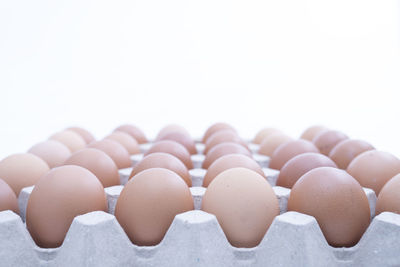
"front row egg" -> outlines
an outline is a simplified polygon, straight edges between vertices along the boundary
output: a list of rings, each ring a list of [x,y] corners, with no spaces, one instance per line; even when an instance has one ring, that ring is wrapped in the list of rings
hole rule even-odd
[[[18,214],[19,212],[18,201],[16,196],[13,190],[12,189],[4,180],[0,179],[0,211],[9,210],[11,210]]]

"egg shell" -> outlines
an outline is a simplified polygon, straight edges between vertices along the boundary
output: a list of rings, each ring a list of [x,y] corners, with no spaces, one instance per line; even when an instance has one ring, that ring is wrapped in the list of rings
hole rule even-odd
[[[256,144],[261,144],[265,138],[272,134],[276,134],[278,133],[282,134],[282,133],[279,129],[273,128],[263,128],[257,133],[252,142]]]
[[[114,131],[120,131],[125,132],[131,135],[139,144],[143,144],[148,142],[148,141],[145,135],[142,130],[135,126],[130,124],[125,124],[116,128]]]
[[[45,174],[50,170],[46,162],[37,156],[33,154],[27,153],[22,153],[20,154],[14,154],[7,157],[0,161],[0,178],[4,180],[13,190],[17,197],[18,196],[22,188],[33,185]]]
[[[214,179],[207,189],[202,200],[202,210],[215,215],[229,242],[236,247],[256,247],[261,241],[275,217],[279,214],[279,206],[278,201],[271,187],[265,179],[258,173],[245,168],[232,168],[221,173]]]
[[[105,137],[105,139],[109,139],[117,142],[121,144],[128,152],[131,155],[140,153],[140,148],[138,142],[130,135],[124,132],[120,131],[115,131],[109,135]]]
[[[88,148],[95,148],[100,150],[104,152],[111,157],[116,164],[119,169],[127,168],[131,166],[131,163],[130,156],[127,150],[119,143],[113,140],[107,139],[102,140],[93,142],[88,145]]]
[[[133,168],[129,178],[130,179],[142,171],[152,168],[163,168],[168,169],[174,172],[180,176],[185,182],[189,187],[192,186],[191,177],[185,165],[177,158],[170,154],[165,153],[161,152],[153,153],[146,156]]]
[[[325,130],[316,135],[313,140],[314,145],[319,149],[320,153],[321,153],[328,156],[331,150],[339,143],[344,140],[348,139],[348,136],[341,132],[333,130]]]
[[[232,142],[237,143],[243,146],[247,149],[249,149],[248,148],[245,142],[238,136],[236,132],[229,129],[227,130],[222,130],[215,133],[207,139],[207,141],[205,144],[205,148],[203,152],[205,154],[215,146],[221,143],[228,142]]]
[[[71,130],[67,130],[56,133],[49,137],[50,140],[54,140],[58,141],[62,143],[69,148],[72,153],[78,150],[82,149],[86,146],[86,142],[85,141],[80,135],[75,132]]]
[[[278,133],[273,133],[264,138],[259,148],[258,153],[264,155],[271,157],[276,149],[281,145],[289,141],[293,140],[294,139],[284,134]]]
[[[12,189],[4,180],[0,179],[0,211],[11,210],[16,213],[19,214],[19,210],[17,197]]]
[[[329,157],[336,163],[338,167],[342,169],[346,169],[350,163],[355,157],[364,152],[369,150],[373,150],[375,148],[367,142],[361,140],[351,139],[347,139],[339,143],[333,148],[329,154]]]
[[[241,145],[231,142],[225,142],[217,145],[210,149],[205,157],[204,162],[203,160],[202,167],[203,169],[207,169],[214,161],[221,157],[225,155],[232,154],[241,154],[245,155],[249,157],[252,157],[250,151]]]
[[[118,199],[115,210],[115,215],[118,221],[132,242],[137,245],[144,246],[151,246],[160,243],[176,215],[194,209],[193,200],[188,186],[179,175],[169,170],[161,168],[152,168],[141,172],[135,176],[135,178],[128,181],[121,193]]]
[[[42,159],[47,163],[50,168],[55,168],[53,167],[61,166],[65,161],[71,154],[71,152],[69,148],[62,143],[58,141],[52,140],[48,140],[43,142],[42,142],[35,145],[28,150],[28,153],[34,154]]]
[[[288,211],[295,211],[315,217],[327,241],[331,246],[338,247],[350,247],[355,245],[368,227],[370,222],[370,209],[367,197],[362,187],[356,180],[343,170],[330,167],[320,167],[312,170],[303,175],[292,188],[288,202]]]
[[[162,140],[169,140],[177,142],[181,144],[187,149],[190,154],[196,154],[197,152],[196,146],[194,140],[188,135],[184,133],[180,132],[170,132],[165,134],[159,139]]]
[[[94,174],[99,180],[104,187],[108,187],[121,184],[120,183],[119,175],[117,166],[113,160],[104,152],[100,150],[92,148],[87,148],[76,152],[69,157],[65,162],[64,165],[76,165],[85,168]]]
[[[400,174],[397,174],[386,183],[381,190],[378,196],[376,206],[376,215],[378,215],[383,212],[393,212],[399,214],[400,214]]]
[[[171,140],[163,140],[157,142],[153,144],[149,150],[148,149],[144,156],[157,152],[162,152],[170,154],[176,157],[183,162],[188,169],[193,169],[193,163],[191,159],[191,155],[185,147],[179,143]]]
[[[212,125],[207,129],[202,139],[202,143],[204,143],[205,144],[210,136],[217,132],[221,130],[225,130],[229,129],[236,132],[236,130],[230,125],[226,123],[220,122]]]
[[[264,173],[262,169],[258,163],[253,159],[247,156],[240,154],[229,154],[224,156],[223,156],[216,160],[211,164],[206,173],[204,177],[203,183],[203,187],[208,187],[215,178],[217,176],[224,171],[232,168],[241,167],[249,169],[254,171],[264,177]]]
[[[78,134],[85,140],[86,144],[88,144],[94,141],[95,141],[95,139],[94,137],[90,132],[83,128],[79,127],[70,127],[65,130],[69,130],[73,131]]]
[[[400,173],[400,161],[398,158],[387,152],[375,150],[370,150],[360,154],[352,160],[347,169],[347,172],[351,175],[364,187],[370,188],[374,190],[377,195],[378,195],[381,189],[385,184],[388,181],[394,176]]]
[[[62,243],[73,219],[79,215],[98,210],[107,211],[107,202],[104,189],[100,182],[95,175],[86,169],[79,166],[68,165],[54,168],[50,171],[41,179],[37,183],[32,191],[28,201],[26,213],[26,222],[27,228],[36,244],[41,247],[48,248],[59,247]]]
[[[303,139],[310,141],[312,141],[315,137],[316,136],[323,131],[327,130],[329,129],[324,126],[320,125],[315,125],[308,128],[302,133],[300,138]]]
[[[162,137],[167,134],[171,132],[180,132],[188,136],[190,136],[190,134],[185,128],[180,125],[176,124],[171,124],[167,125],[160,130],[155,140],[157,141],[162,140]]]

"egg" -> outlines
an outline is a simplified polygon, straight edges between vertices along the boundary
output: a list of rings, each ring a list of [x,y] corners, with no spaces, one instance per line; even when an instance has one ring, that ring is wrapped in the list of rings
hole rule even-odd
[[[339,143],[344,140],[348,139],[348,136],[341,132],[332,130],[325,130],[316,135],[313,140],[314,145],[319,149],[320,153],[324,154],[325,155],[329,155],[330,151]]]
[[[105,137],[105,139],[109,139],[115,141],[119,143],[127,150],[129,154],[133,155],[134,154],[139,154],[140,152],[140,148],[138,142],[130,135],[124,132],[119,131],[115,131],[109,135]]]
[[[264,128],[258,132],[254,138],[252,142],[256,144],[261,144],[265,138],[272,134],[283,133],[279,130],[274,128]]]
[[[148,141],[144,133],[137,127],[133,125],[129,124],[125,124],[116,128],[114,131],[120,131],[125,132],[132,136],[139,144],[147,143]]]
[[[270,163],[269,167],[273,169],[280,170],[286,162],[297,155],[304,153],[311,152],[319,153],[319,149],[311,142],[303,139],[295,140],[286,142],[282,144],[277,148],[275,150],[271,157]]]
[[[258,153],[264,155],[271,157],[273,153],[280,145],[292,140],[294,140],[292,138],[284,134],[278,133],[273,133],[264,138],[259,148]]]
[[[194,140],[188,135],[184,133],[180,132],[170,132],[165,134],[159,139],[162,140],[169,140],[177,142],[181,144],[187,149],[190,154],[195,154],[198,152],[197,151]]]
[[[323,131],[328,130],[325,126],[319,125],[315,125],[308,128],[302,133],[300,138],[303,139],[310,141],[312,141],[316,135],[317,135]]]
[[[53,167],[61,166],[65,161],[71,154],[71,152],[68,147],[63,144],[63,143],[53,140],[48,140],[43,142],[42,142],[35,145],[28,150],[28,153],[34,154],[42,159],[47,163],[50,168],[55,168]]]
[[[347,172],[351,175],[363,186],[374,190],[377,195],[378,195],[381,189],[387,181],[388,181],[394,176],[400,173],[400,160],[396,157],[389,153],[377,150],[370,150],[360,154],[353,159],[347,168]]]
[[[174,141],[168,140],[162,140],[164,141],[159,141],[155,143],[151,147],[145,154],[145,156],[156,152],[162,152],[170,154],[176,157],[183,162],[188,169],[193,169],[193,163],[191,159],[191,155],[190,154],[184,146]]]
[[[95,148],[100,150],[104,152],[111,157],[116,164],[119,169],[131,167],[131,163],[130,156],[127,150],[119,143],[115,141],[107,139],[102,140],[93,142],[88,145],[88,148]]]
[[[223,156],[213,162],[208,169],[204,177],[203,183],[203,187],[208,187],[210,183],[214,180],[217,175],[228,169],[237,167],[241,167],[253,170],[259,174],[264,177],[264,173],[262,169],[258,163],[253,159],[249,157],[242,154],[229,154],[224,156]]]
[[[171,124],[167,125],[160,130],[155,140],[157,141],[162,140],[162,137],[166,134],[170,133],[171,132],[180,132],[188,136],[190,136],[190,133],[183,127],[177,124]]]
[[[90,132],[83,128],[79,127],[70,127],[65,130],[70,130],[78,134],[83,138],[87,145],[88,144],[92,142],[96,140],[95,139],[93,135]]]
[[[191,177],[185,165],[177,158],[170,154],[159,152],[157,153],[152,153],[146,156],[133,168],[131,173],[130,178],[147,169],[154,168],[163,168],[168,169],[174,172],[180,176],[190,188],[191,184],[192,186]]]
[[[84,139],[78,134],[73,131],[69,130],[65,130],[54,134],[48,138],[51,140],[59,141],[69,148],[72,153],[78,150],[83,149],[86,145],[86,143]]]
[[[202,139],[202,143],[204,143],[205,144],[210,136],[214,134],[216,132],[221,131],[219,130],[224,130],[229,129],[236,132],[236,130],[230,125],[226,123],[219,122],[212,125],[207,129]]]
[[[225,155],[232,154],[241,154],[245,155],[249,157],[253,157],[252,156],[248,149],[244,148],[243,146],[236,143],[230,142],[225,142],[217,145],[210,149],[207,154],[203,162],[202,167],[203,169],[207,169],[214,161],[221,157]]]
[[[254,247],[259,244],[276,216],[279,215],[279,207],[277,198],[268,182],[258,173],[245,168],[232,168],[219,174],[208,187],[202,199],[202,210],[215,215],[229,242],[236,247]]]
[[[336,163],[338,167],[342,169],[346,169],[351,161],[357,156],[363,152],[374,149],[374,147],[365,141],[353,139],[348,139],[339,143],[333,148],[329,154],[329,157]]]
[[[194,209],[193,200],[188,186],[179,175],[170,170],[159,168],[151,168],[137,174],[134,179],[129,180],[122,191],[117,201],[115,209],[115,216],[131,241],[135,244],[141,246],[151,246],[160,243],[176,215]]]
[[[215,146],[221,143],[228,142],[232,142],[237,143],[243,146],[247,149],[248,149],[246,144],[237,134],[237,133],[229,129],[227,130],[222,130],[215,133],[207,139],[207,141],[205,144],[204,154],[207,154],[209,150],[210,150]]]
[[[391,212],[395,213],[400,214],[400,174],[397,174],[386,183],[381,190],[377,199],[376,206],[376,215],[377,215],[383,212]]]
[[[276,185],[288,188],[292,188],[295,183],[306,173],[311,170],[320,167],[332,167],[337,168],[336,164],[328,157],[319,153],[303,153],[292,158],[288,161],[285,164],[281,169],[278,177]]]
[[[343,170],[330,167],[320,167],[311,170],[302,176],[292,188],[288,201],[288,211],[294,211],[313,216],[317,221],[327,241],[331,246],[338,247],[350,247],[355,245],[368,227],[370,222],[370,212],[369,203],[365,193],[359,183],[350,175]]]
[[[14,192],[11,188],[4,180],[0,179],[0,211],[10,210],[18,214],[19,214],[18,200]]]
[[[104,189],[100,182],[95,175],[86,169],[78,166],[61,166],[51,170],[37,182],[29,198],[26,213],[26,226],[36,244],[40,247],[49,248],[59,247],[62,243],[71,224],[74,218],[79,215],[94,211],[107,211],[107,201]]]
[[[4,180],[13,190],[18,197],[21,189],[25,187],[34,185],[43,175],[49,171],[49,168],[46,162],[37,156],[33,154],[27,153],[23,153],[19,154],[14,154],[7,157],[0,161],[0,178]]]
[[[98,178],[101,183],[103,187],[108,187],[121,184],[120,183],[119,175],[117,166],[113,160],[104,152],[100,150],[92,148],[87,148],[76,152],[69,157],[65,162],[64,165],[76,165],[85,168],[94,174]]]

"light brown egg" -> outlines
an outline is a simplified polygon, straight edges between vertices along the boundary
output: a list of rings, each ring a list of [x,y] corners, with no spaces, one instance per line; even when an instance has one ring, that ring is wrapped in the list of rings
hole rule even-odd
[[[265,138],[272,134],[278,134],[278,133],[282,134],[282,133],[279,129],[271,128],[263,128],[257,133],[252,142],[256,144],[261,144]]]
[[[288,211],[294,211],[313,216],[317,221],[327,241],[331,246],[338,247],[349,247],[353,246],[358,242],[370,223],[370,212],[369,203],[365,193],[359,183],[343,170],[330,167],[320,167],[312,170],[303,175],[292,188],[288,202]]]
[[[152,168],[141,172],[135,176],[135,178],[128,181],[121,193],[116,204],[115,213],[116,218],[132,242],[137,245],[142,246],[151,246],[160,243],[176,215],[193,209],[194,207],[192,196],[188,187],[181,177],[175,173],[167,169],[159,168]]]
[[[50,170],[46,162],[37,156],[29,153],[22,153],[20,154],[14,154],[7,157],[0,161],[0,176],[13,190],[17,197],[18,196],[22,188],[33,185],[45,174]]]
[[[286,162],[297,155],[304,153],[311,152],[319,153],[319,149],[311,142],[303,139],[297,139],[299,140],[294,140],[284,143],[277,148],[275,150],[271,158],[269,167],[273,169],[280,170]]]
[[[229,154],[224,156],[223,156],[213,162],[208,169],[204,177],[203,183],[203,187],[208,187],[211,182],[215,179],[215,177],[224,171],[231,168],[240,167],[246,168],[254,171],[264,177],[264,173],[261,168],[259,164],[253,159],[249,157],[242,154]]]
[[[28,150],[28,153],[34,154],[42,159],[47,163],[50,168],[55,168],[53,167],[61,166],[65,161],[71,154],[71,152],[67,146],[66,146],[62,143],[58,141],[52,140],[49,140],[42,142],[35,145]]]
[[[11,188],[4,180],[0,179],[0,211],[10,210],[16,213],[17,214],[19,214],[18,200],[14,192]]]
[[[162,140],[162,137],[166,134],[167,134],[171,132],[180,132],[188,136],[190,136],[190,133],[183,127],[177,124],[171,124],[167,125],[160,130],[155,140],[156,141]]]
[[[117,166],[113,160],[104,152],[100,150],[92,148],[87,148],[76,152],[69,157],[63,165],[75,165],[80,166],[87,169],[93,173],[97,177],[104,187],[108,187],[120,184],[119,175]]]
[[[116,128],[114,131],[120,131],[125,132],[129,134],[140,144],[147,143],[148,141],[143,132],[137,127],[133,125],[128,124],[124,124]]]
[[[312,142],[313,142],[315,146],[319,149],[320,153],[321,153],[328,156],[331,150],[338,144],[342,141],[348,139],[348,136],[341,132],[333,130],[325,130],[316,135]]]
[[[203,162],[202,167],[203,169],[207,169],[214,161],[221,157],[225,155],[232,154],[241,154],[245,155],[249,157],[252,157],[250,151],[241,145],[231,142],[225,142],[214,146],[214,147],[209,150]]]
[[[329,157],[336,163],[338,167],[342,169],[346,169],[352,160],[357,156],[363,152],[374,149],[374,147],[365,141],[352,139],[348,139],[339,143],[333,148],[329,154]]]
[[[323,131],[327,130],[329,129],[324,126],[320,125],[315,125],[306,129],[302,134],[300,138],[303,139],[310,141],[312,141],[315,137],[317,135]]]
[[[400,214],[400,174],[398,174],[392,178],[384,185],[379,194],[376,205],[376,215],[378,215],[383,212],[391,212],[395,213]]]
[[[169,140],[177,142],[181,144],[187,149],[190,154],[195,154],[198,152],[197,151],[194,140],[188,135],[184,134],[186,133],[178,132],[170,132],[165,134],[160,138],[160,142],[162,140]]]
[[[142,171],[152,168],[163,168],[168,169],[174,172],[180,176],[190,188],[192,184],[191,177],[185,165],[177,158],[170,154],[159,152],[157,153],[152,153],[146,156],[133,168],[129,178],[130,179]]]
[[[78,134],[85,140],[86,144],[88,144],[94,141],[95,141],[95,139],[94,137],[90,132],[83,128],[79,127],[70,127],[65,130],[69,130],[73,131]]]
[[[278,133],[274,133],[264,138],[264,139],[260,145],[258,152],[259,154],[266,155],[270,157],[274,154],[273,153],[280,145],[292,140],[294,139],[284,134]]]
[[[236,130],[230,125],[226,123],[219,122],[212,125],[207,129],[202,139],[202,143],[206,143],[208,138],[216,132],[220,131],[221,130],[225,130],[229,129],[236,132]]]
[[[104,152],[113,159],[119,169],[131,167],[131,163],[130,156],[127,150],[119,143],[115,141],[107,139],[103,139],[105,140],[95,141],[88,145],[89,148],[95,148],[100,150]]]
[[[207,139],[207,141],[205,144],[204,154],[207,154],[209,150],[210,150],[215,146],[221,143],[228,142],[232,142],[237,143],[243,146],[247,149],[248,149],[247,145],[246,144],[237,134],[237,133],[229,129],[227,130],[222,130],[215,133]]]
[[[124,132],[119,131],[115,131],[109,135],[105,137],[105,139],[109,139],[115,141],[119,143],[127,150],[129,154],[133,155],[134,154],[139,154],[140,152],[140,148],[138,142],[130,135]]]
[[[50,171],[42,178],[38,182],[35,186],[29,198],[26,213],[26,222],[27,228],[36,244],[41,247],[48,248],[60,247],[73,220],[76,216],[99,210],[102,211],[107,211],[107,201],[103,186],[93,173],[82,167],[69,165],[55,168]]]
[[[171,140],[162,140],[164,141],[159,141],[153,144],[153,145],[145,154],[145,156],[156,152],[162,152],[170,154],[176,157],[182,161],[188,169],[193,169],[193,163],[191,159],[191,155],[190,154],[184,146],[179,143],[176,142]]]
[[[251,170],[244,168],[234,168],[225,171],[217,176],[207,189],[202,200],[202,210],[215,215],[229,242],[236,247],[255,247],[260,243],[274,219],[279,213],[279,208],[278,201],[271,187],[265,179],[259,174]]]
[[[376,150],[370,150],[360,154],[352,160],[347,169],[347,172],[351,175],[363,186],[374,190],[377,195],[378,195],[381,189],[385,184],[388,181],[394,176],[400,173],[400,161],[398,158],[387,152],[380,151]]]
[[[60,132],[58,132],[48,138],[51,140],[55,140],[60,142],[69,148],[72,153],[78,150],[85,148],[86,144],[85,140],[78,134],[75,132],[71,130],[65,130]]]
[[[320,167],[332,167],[337,168],[336,164],[328,157],[319,153],[303,153],[292,158],[288,161],[285,164],[281,169],[278,177],[276,185],[288,188],[292,188],[295,183],[306,173],[311,170]]]

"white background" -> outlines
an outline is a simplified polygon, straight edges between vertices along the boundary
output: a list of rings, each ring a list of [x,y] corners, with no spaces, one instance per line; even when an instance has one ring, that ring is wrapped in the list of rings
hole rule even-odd
[[[258,130],[265,126],[275,126],[296,137],[309,125],[319,123],[340,130],[355,138],[365,139],[378,148],[400,156],[400,78],[400,1],[289,1],[177,0],[83,1],[3,0],[0,4],[0,157],[25,150],[59,130],[72,125],[84,126],[100,138],[122,123],[128,122],[136,124],[151,138],[161,127],[169,123],[181,123],[196,137],[201,136],[207,127],[215,121],[225,121],[234,125],[244,138],[253,137]]]

